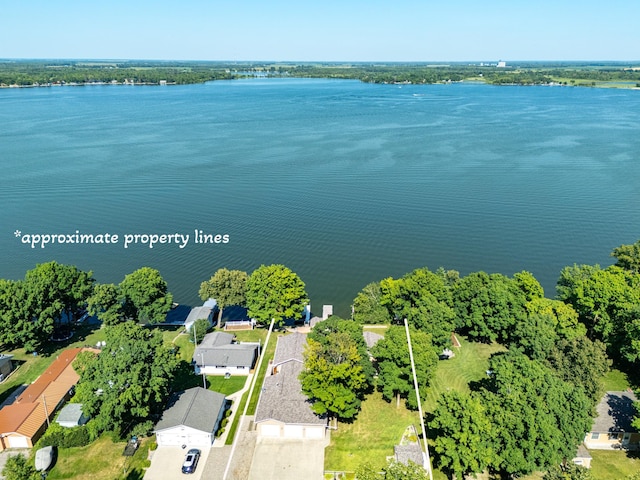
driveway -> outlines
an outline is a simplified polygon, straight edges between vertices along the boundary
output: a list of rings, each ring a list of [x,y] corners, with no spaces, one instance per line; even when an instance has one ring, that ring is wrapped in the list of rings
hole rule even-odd
[[[29,458],[31,453],[31,449],[8,449],[0,452],[0,480],[3,480],[4,478],[1,473],[9,456],[14,456],[22,453],[25,457]]]
[[[324,480],[324,450],[328,443],[328,440],[293,440],[271,439],[262,439],[257,442],[248,480]]]
[[[151,465],[147,470],[144,476],[144,480],[174,480],[178,478],[183,478],[186,480],[200,480],[210,451],[210,447],[188,447],[184,449],[177,447],[158,447],[154,452],[151,461]],[[186,453],[191,448],[197,448],[202,452],[195,473],[187,475],[181,473],[181,469]]]

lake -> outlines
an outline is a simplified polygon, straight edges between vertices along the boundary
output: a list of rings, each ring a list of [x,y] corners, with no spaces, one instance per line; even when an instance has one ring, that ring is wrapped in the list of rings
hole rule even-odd
[[[199,304],[198,285],[221,267],[251,271],[261,264],[282,263],[298,273],[307,286],[314,314],[320,314],[323,304],[333,304],[336,313],[349,316],[352,299],[365,284],[390,276],[397,277],[418,267],[455,269],[464,274],[479,270],[509,274],[530,270],[552,298],[561,267],[578,263],[609,265],[611,248],[640,239],[640,91],[560,87],[498,87],[469,83],[445,85],[376,85],[344,80],[257,79],[168,87],[96,86],[0,90],[0,163],[2,170],[0,225],[0,277],[18,279],[37,264],[54,259],[93,272],[97,281],[119,283],[127,273],[146,265],[159,269],[178,303]],[[93,243],[71,243],[82,234],[92,235]],[[96,243],[106,235],[118,235],[116,243]],[[41,241],[46,234],[55,236],[56,244]]]

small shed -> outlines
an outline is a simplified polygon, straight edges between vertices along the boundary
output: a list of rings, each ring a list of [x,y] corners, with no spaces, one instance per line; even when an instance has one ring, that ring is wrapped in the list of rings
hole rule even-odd
[[[0,381],[2,381],[10,374],[13,369],[13,363],[12,361],[13,355],[7,354],[0,354]]]
[[[64,427],[70,428],[86,424],[90,417],[84,415],[82,408],[82,404],[75,403],[71,403],[63,407],[60,412],[56,420],[58,424]]]

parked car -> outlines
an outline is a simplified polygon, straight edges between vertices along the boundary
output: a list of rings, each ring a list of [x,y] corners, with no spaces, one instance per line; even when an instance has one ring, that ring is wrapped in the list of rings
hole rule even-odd
[[[190,449],[187,453],[184,460],[182,467],[182,473],[186,474],[195,472],[200,455],[200,450],[196,449]]]

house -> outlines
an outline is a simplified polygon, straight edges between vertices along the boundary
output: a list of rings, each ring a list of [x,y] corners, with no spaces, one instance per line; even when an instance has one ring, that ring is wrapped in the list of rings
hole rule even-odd
[[[640,445],[640,433],[631,426],[635,413],[634,404],[637,400],[636,396],[630,391],[608,391],[596,407],[597,414],[590,432],[586,434],[584,441],[585,446],[589,449],[638,449]]]
[[[197,374],[220,375],[230,374],[231,375],[248,375],[253,367],[259,354],[260,343],[238,343],[234,342],[235,337],[231,334],[222,332],[214,332],[206,335],[201,343],[196,347],[193,357]]]
[[[226,399],[223,394],[205,389],[201,387],[195,387],[172,395],[155,429],[156,439],[158,446],[169,446],[210,447],[214,440],[214,436],[224,415],[226,408]]]
[[[76,403],[71,403],[64,406],[60,411],[56,419],[56,423],[64,427],[70,428],[78,426],[83,425],[89,420],[89,417],[84,415],[82,408],[82,404]]]
[[[4,380],[12,371],[14,367],[12,361],[13,355],[7,354],[0,354],[0,382]]]
[[[303,353],[307,338],[305,334],[295,332],[278,338],[274,358],[268,369],[258,403],[254,422],[259,438],[320,439],[324,439],[327,427],[327,417],[319,416],[313,412],[311,403],[301,389],[301,384],[298,377],[304,368]]]
[[[592,457],[586,447],[582,443],[578,448],[576,455],[572,460],[574,464],[582,466],[586,468],[591,468],[591,463]]]
[[[3,407],[0,411],[0,451],[9,448],[30,448],[43,434],[58,408],[71,397],[73,389],[80,377],[73,368],[72,363],[79,353],[86,349],[78,348],[73,348],[64,351],[58,356],[44,373],[18,396],[13,404]]]
[[[217,303],[214,299],[209,299],[201,306],[197,307],[193,307],[184,322],[184,326],[187,331],[190,331],[192,326],[196,320],[205,319],[209,322],[209,326],[213,326],[213,313],[216,307]]]

